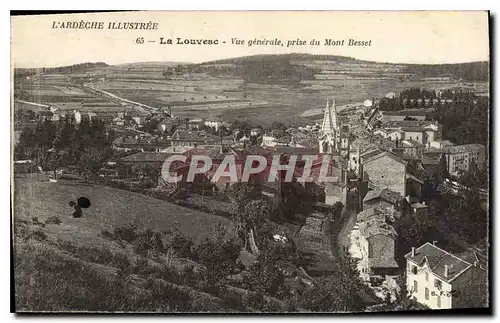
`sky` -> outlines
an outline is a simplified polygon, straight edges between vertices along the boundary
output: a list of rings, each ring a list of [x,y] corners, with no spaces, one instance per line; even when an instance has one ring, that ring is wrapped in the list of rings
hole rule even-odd
[[[104,62],[112,65],[125,63],[159,61],[189,62],[196,63],[225,58],[259,54],[305,53],[350,56],[358,59],[382,62],[432,64],[489,61],[488,13],[484,11],[374,11],[370,12],[352,11],[225,11],[198,12],[168,11],[135,12],[21,16],[11,17],[11,62],[14,67],[26,68],[62,66],[86,62]],[[107,30],[109,22],[152,22],[158,24],[158,30]],[[202,39],[219,40],[219,45],[160,45],[160,37],[167,39]],[[69,22],[103,22],[106,29],[75,29],[53,28],[54,24]],[[284,46],[248,46],[248,40],[254,39],[281,40]],[[325,39],[344,40],[344,46],[325,46]],[[350,40],[370,42],[370,46],[347,46]],[[288,41],[305,41],[305,45],[287,47]],[[246,45],[232,45],[232,38],[244,40]],[[319,41],[321,45],[309,45],[313,39]],[[136,44],[139,37],[144,39],[144,44]]]

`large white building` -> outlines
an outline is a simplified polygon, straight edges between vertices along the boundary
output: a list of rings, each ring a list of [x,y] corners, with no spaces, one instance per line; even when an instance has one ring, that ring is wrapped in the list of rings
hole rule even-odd
[[[407,261],[406,272],[406,285],[410,296],[420,303],[432,309],[441,309],[483,307],[487,305],[486,272],[486,263],[484,258],[474,251],[468,251],[462,254],[454,255],[442,249],[431,243],[427,243],[417,248],[413,247],[411,252],[405,255]]]
[[[450,146],[443,149],[445,154],[449,174],[458,175],[462,172],[469,170],[471,165],[474,163],[479,167],[483,166],[485,162],[485,155],[486,149],[484,145],[478,144],[469,144],[465,145],[455,146]]]

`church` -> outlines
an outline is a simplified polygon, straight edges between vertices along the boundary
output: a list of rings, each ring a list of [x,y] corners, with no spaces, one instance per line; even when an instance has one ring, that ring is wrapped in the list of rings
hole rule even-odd
[[[340,174],[338,182],[328,183],[325,184],[325,204],[333,205],[337,202],[341,202],[346,205],[348,187],[347,186],[347,161],[349,150],[349,125],[340,125],[337,119],[337,113],[334,99],[331,100],[327,98],[326,108],[324,114],[324,116],[318,139],[319,143],[319,152],[325,154],[330,154],[335,162],[336,164],[337,170]]]
[[[335,99],[331,100],[327,98],[326,107],[322,124],[319,135],[319,152],[327,154],[339,154],[344,157],[348,157],[349,147],[349,125],[343,125],[341,126],[337,119],[337,113],[335,103]]]

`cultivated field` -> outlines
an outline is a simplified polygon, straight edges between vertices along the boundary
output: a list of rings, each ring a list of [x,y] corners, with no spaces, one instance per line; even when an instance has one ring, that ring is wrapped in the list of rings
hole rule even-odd
[[[222,73],[217,77],[210,73],[210,68],[230,68],[232,64],[204,64],[194,72],[181,73],[165,77],[162,72],[180,63],[168,62],[134,63],[113,66],[98,66],[90,67],[83,71],[59,73],[42,73],[22,82],[17,88],[26,93],[35,102],[54,105],[62,109],[75,109],[83,103],[99,107],[109,105],[105,109],[112,109],[117,103],[89,91],[75,83],[73,79],[84,78],[86,85],[112,93],[122,98],[159,108],[170,106],[175,116],[200,118],[218,114],[229,120],[239,118],[266,125],[276,121],[288,123],[301,123],[307,121],[299,117],[303,112],[323,107],[327,96],[334,96],[338,105],[364,101],[368,99],[384,97],[387,93],[414,87],[424,87],[428,89],[444,89],[457,86],[470,88],[477,93],[488,93],[488,83],[464,82],[449,75],[441,77],[422,77],[406,72],[406,65],[368,62],[352,60],[291,60],[292,64],[307,66],[317,71],[313,78],[293,85],[267,84],[258,84],[246,82],[244,78],[230,73]]]

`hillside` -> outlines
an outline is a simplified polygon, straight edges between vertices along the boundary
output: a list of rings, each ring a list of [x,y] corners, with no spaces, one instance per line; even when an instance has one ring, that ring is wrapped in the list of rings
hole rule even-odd
[[[469,63],[447,64],[433,65],[417,64],[419,65],[413,64],[407,65],[407,67],[403,70],[408,73],[414,73],[424,77],[434,77],[449,76],[469,81],[481,81],[485,82],[489,81],[489,62],[471,62]]]
[[[197,243],[204,238],[210,236],[217,224],[228,225],[231,221],[213,215],[188,209],[159,200],[130,192],[96,185],[86,185],[72,181],[42,182],[17,177],[15,184],[14,239],[16,309],[21,312],[32,311],[160,311],[164,312],[187,311],[216,311],[225,307],[221,299],[189,286],[187,278],[183,278],[184,271],[199,270],[200,266],[191,260],[168,254],[150,254],[151,239],[161,232],[164,239],[171,240],[178,232]],[[84,210],[82,218],[71,218],[72,208],[67,204],[71,200],[75,200],[80,196],[87,196],[93,205]],[[126,230],[131,222],[139,229],[133,234],[140,234],[144,237],[156,231],[149,239],[137,243],[126,238],[133,232]],[[117,232],[121,232],[121,238],[116,237]],[[59,218],[62,223],[53,222]]]
[[[232,58],[224,59],[202,63],[201,65],[218,64],[244,64],[265,61],[288,60],[309,60],[338,61],[352,61],[365,62],[351,57],[334,55],[317,55],[302,53],[293,53],[289,54],[285,54],[277,55],[273,54],[261,55],[255,55]]]
[[[77,73],[83,73],[87,71],[96,69],[109,67],[109,65],[103,62],[97,62],[93,63],[91,62],[82,63],[66,66],[46,68],[45,67],[39,68],[14,68],[14,76],[17,77],[27,76],[39,73],[60,73],[64,74]]]
[[[182,234],[189,236],[197,241],[204,238],[219,221],[226,225],[231,223],[225,218],[185,208],[157,199],[127,191],[103,186],[79,184],[73,181],[61,181],[57,183],[43,182],[38,182],[22,179],[16,179],[15,204],[15,218],[31,221],[32,217],[37,217],[41,222],[52,216],[59,216],[63,222],[53,234],[60,238],[76,239],[91,245],[96,242],[102,230],[112,231],[116,228],[133,222],[136,226],[140,227],[163,230],[178,229]],[[70,216],[74,210],[67,204],[71,201],[75,201],[79,196],[85,196],[91,200],[91,207],[85,210],[83,218],[74,219]]]
[[[258,74],[260,69],[268,71],[268,74],[272,75],[278,78],[283,76],[271,71],[274,69],[280,70],[280,64],[289,63],[295,67],[300,66],[307,66],[313,71],[319,72],[322,64],[348,64],[352,67],[358,66],[365,69],[369,72],[371,68],[379,69],[379,72],[383,72],[388,68],[401,67],[396,72],[406,74],[411,74],[422,77],[449,77],[471,81],[488,81],[489,73],[489,62],[472,62],[452,64],[411,64],[379,62],[360,60],[351,57],[332,55],[315,55],[311,54],[291,53],[293,54],[273,55],[254,55],[218,60],[204,63],[200,66],[221,65],[231,64],[235,66],[247,66],[251,69],[256,69]],[[284,73],[285,76],[293,76],[293,74]],[[244,68],[242,76],[245,76],[246,71]],[[310,64],[319,64],[316,68]],[[311,79],[307,76],[301,79]]]

